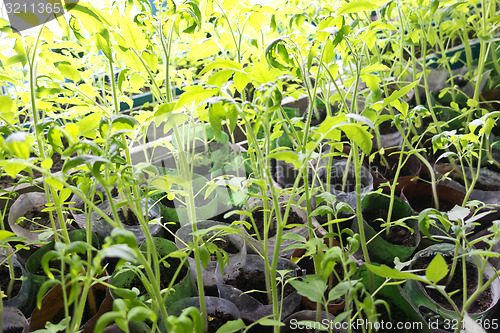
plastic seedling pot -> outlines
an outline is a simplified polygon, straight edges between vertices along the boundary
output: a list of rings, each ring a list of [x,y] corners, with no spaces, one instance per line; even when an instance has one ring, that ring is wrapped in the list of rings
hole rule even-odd
[[[371,240],[368,244],[368,249],[371,257],[377,262],[393,265],[394,261],[397,256],[402,262],[411,257],[419,244],[421,237],[417,219],[409,219],[404,222],[413,230],[413,234],[409,232],[406,228],[398,226],[392,226],[390,231],[389,238],[385,239],[385,229],[383,230],[373,222],[369,223],[368,220],[374,220],[379,217],[387,220],[387,212],[389,207],[390,197],[379,193],[369,193],[364,197],[361,204],[364,219],[363,223],[367,240]],[[399,219],[412,216],[413,212],[410,206],[401,199],[396,197],[394,201],[391,221],[395,221]],[[354,220],[352,227],[353,232],[359,232],[358,220]],[[400,237],[400,233],[403,233],[404,237]]]
[[[176,279],[177,282],[173,284],[170,294],[165,299],[165,306],[167,307],[176,301],[183,298],[189,297],[194,295],[195,289],[194,279],[191,273],[188,263],[184,262],[183,267]],[[123,270],[117,269],[112,275],[110,279],[110,284],[116,287],[130,290],[134,287],[139,289],[139,299],[145,302],[150,298],[146,288],[138,278],[134,271],[130,270]],[[166,259],[170,267],[160,263],[160,279],[161,289],[167,288],[175,272],[181,263],[180,259],[171,257]],[[171,241],[161,238],[153,238],[154,245],[158,254],[161,259],[178,250],[177,246]],[[115,299],[120,297],[120,290],[111,289],[111,294]],[[148,244],[144,243],[140,247],[141,251],[146,252]]]
[[[283,236],[290,233],[298,234],[304,238],[308,236],[307,225],[307,213],[303,210],[293,205],[292,205],[288,216],[287,225],[296,225],[291,228],[285,228],[283,231]],[[262,239],[264,225],[262,207],[263,207],[263,203],[261,199],[251,199],[249,201],[249,208],[253,215],[257,227]],[[249,235],[246,236],[249,253],[263,253],[263,248],[264,244],[261,244],[256,236],[256,231],[252,224],[251,230],[245,230]],[[270,256],[272,254],[276,246],[276,215],[273,211],[272,223],[268,234],[267,245]],[[280,256],[284,258],[290,258],[294,250],[292,249],[287,249],[287,247],[295,243],[297,241],[289,237],[289,239],[282,239],[280,246]],[[241,215],[240,220],[245,222],[251,224],[250,216],[245,215]],[[288,196],[284,196],[280,199],[283,206],[288,200]],[[312,218],[314,227],[320,227],[316,220]],[[285,210],[284,207],[280,207],[282,216],[283,218]]]
[[[231,257],[224,268],[225,275],[223,274],[218,264],[216,271],[216,280],[220,297],[228,300],[234,303],[241,313],[241,318],[248,323],[252,323],[263,317],[272,315],[273,311],[273,304],[268,304],[265,284],[264,267],[264,259],[258,255],[248,255],[244,258],[238,257]],[[300,305],[301,297],[293,287],[289,284],[285,284],[285,295],[283,300],[279,294],[280,310],[283,318],[287,317],[297,309]],[[288,259],[280,258],[277,266],[277,270],[288,270],[289,278],[297,277],[298,266]],[[278,288],[280,289],[281,283]]]
[[[378,289],[377,298],[383,298],[390,301],[394,307],[390,311],[397,310],[403,318],[398,318],[398,320],[402,320],[406,322],[421,323],[422,330],[418,332],[426,333],[430,333],[431,331],[426,321],[420,314],[415,306],[414,306],[409,297],[401,286],[391,285],[387,285],[380,289],[380,286],[385,282],[385,278],[372,274],[374,285],[374,289]],[[361,265],[356,271],[353,277],[353,280],[360,280],[366,288],[369,284],[368,275],[368,271],[365,265]],[[375,266],[380,264],[374,263]]]
[[[131,209],[127,209],[126,206],[118,208],[118,214],[123,227],[134,234],[137,240],[138,244],[142,244],[146,239],[144,232],[136,216]],[[146,198],[141,201],[143,212],[147,212],[147,218],[150,234],[154,237],[161,236],[163,229],[160,223],[161,217],[160,211],[158,207],[154,205],[154,200],[149,199],[146,207]],[[93,229],[99,237],[103,239],[110,235],[114,227],[95,211],[94,210],[91,214]],[[107,213],[109,217],[114,218],[110,211],[109,201],[106,201],[98,207]]]
[[[44,255],[50,251],[54,250],[55,246],[55,241],[53,240],[46,244],[37,250],[30,256],[26,262],[26,270],[28,273],[29,278],[31,278],[33,282],[33,288],[36,295],[40,287],[48,278],[45,274],[41,275],[40,272],[42,269],[42,260]],[[71,242],[81,241],[86,242],[86,230],[74,230],[69,233],[69,237]],[[99,248],[99,244],[97,236],[94,234],[92,234],[92,244],[95,248]]]
[[[53,213],[43,211],[46,207],[47,201],[45,193],[39,192],[30,192],[20,195],[10,208],[8,218],[8,222],[11,229],[18,237],[26,237],[29,242],[40,243],[39,238],[40,233],[45,231],[52,230],[52,228],[49,214]],[[54,222],[57,229],[60,229],[59,219],[53,214]],[[20,218],[26,218],[18,223],[17,222]]]
[[[404,290],[408,295],[410,300],[427,322],[438,323],[439,329],[451,329],[449,323],[458,323],[458,314],[447,308],[442,304],[435,300],[429,293],[430,289],[426,288],[422,283],[414,280],[407,280],[404,286]],[[418,259],[428,257],[430,262],[439,252],[445,258],[453,258],[455,247],[453,244],[444,243],[442,244],[436,244],[416,253],[408,270],[417,269],[415,265]],[[500,279],[496,278],[486,291],[490,290],[491,302],[488,308],[475,311],[471,307],[467,313],[473,320],[482,321],[496,305],[500,299]],[[495,270],[488,261],[483,272],[483,283],[496,274]],[[477,268],[476,263],[481,261],[472,254],[466,257],[466,264],[476,268],[475,274],[477,278]],[[455,274],[461,274],[462,269],[461,264],[462,260],[459,260]],[[461,299],[462,293],[454,294]],[[453,278],[461,284],[462,278],[457,279]],[[468,275],[467,280],[471,280]],[[459,254],[463,253],[459,250]]]
[[[227,234],[226,232],[219,230],[215,230],[207,233],[203,238],[204,242],[212,238],[212,242],[225,251],[230,256],[239,256],[243,258],[247,255],[247,249],[245,241],[240,235],[234,234]],[[215,272],[217,264],[217,259],[211,257],[206,268],[202,268],[202,277],[205,291],[208,296],[218,296],[217,287],[215,277]],[[180,249],[185,248],[188,243],[193,242],[193,230],[192,225],[188,224],[179,229],[176,233],[175,241],[178,248]],[[229,224],[216,221],[205,220],[196,222],[197,230],[202,230],[217,226],[222,227],[229,227]],[[188,260],[192,271],[196,272],[196,264],[194,258],[189,257]]]
[[[22,278],[20,287],[16,291],[15,284],[10,299],[4,298],[3,303],[3,307],[14,307],[20,310],[27,317],[29,317],[35,306],[36,294],[34,293],[33,282],[29,277],[27,272],[23,266],[19,262],[16,258],[12,257],[11,258],[15,273],[19,273],[21,276],[16,274],[15,279]],[[0,262],[3,262],[0,268],[2,275],[6,275],[8,278],[9,272],[9,268],[6,256],[0,255]],[[2,286],[2,290],[4,294],[7,294],[7,286]]]
[[[226,322],[239,319],[241,316],[240,312],[236,306],[231,301],[217,297],[205,296],[205,304],[207,311],[208,322],[207,325],[207,332],[215,332]],[[179,316],[184,309],[191,307],[195,307],[200,309],[200,301],[199,297],[192,297],[186,298],[177,301],[169,307],[169,315]],[[163,328],[163,325],[159,326]]]

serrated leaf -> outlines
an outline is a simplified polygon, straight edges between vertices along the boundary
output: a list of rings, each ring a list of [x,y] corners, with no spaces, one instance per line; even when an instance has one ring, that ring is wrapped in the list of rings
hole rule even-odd
[[[127,45],[121,45],[127,47],[132,47],[140,52],[145,49],[147,45],[147,41],[145,37],[141,28],[137,24],[127,17],[122,16],[121,21],[121,33],[123,37],[127,43]]]
[[[347,3],[340,8],[337,13],[339,15],[353,13],[368,10],[374,10],[378,8],[378,6],[369,1],[365,0],[360,0],[356,1],[352,1],[348,3]]]
[[[200,75],[202,75],[209,71],[213,69],[229,69],[242,70],[242,65],[237,62],[227,59],[218,59],[205,66],[203,69],[200,73]]]
[[[307,275],[301,280],[303,281],[297,280],[291,280],[290,283],[297,291],[301,295],[306,297],[314,302],[322,302],[327,286],[327,284],[323,281],[321,277],[317,275]]]
[[[80,81],[81,77],[80,72],[73,65],[65,64],[59,64],[58,69],[64,77],[76,83],[76,82]]]
[[[286,162],[287,163],[292,163],[297,170],[300,166],[299,156],[294,152],[290,150],[283,150],[278,152],[270,154],[269,157],[278,160],[282,160]]]
[[[20,171],[21,171],[26,168],[25,164],[19,160],[14,159],[10,161],[4,166],[4,170],[10,177],[15,178],[16,178]]]
[[[371,271],[377,275],[384,277],[393,279],[402,280],[408,279],[415,280],[423,282],[426,282],[426,280],[420,276],[417,275],[412,273],[399,271],[395,269],[393,269],[385,265],[377,266],[372,265],[370,264],[366,264],[367,268]]]

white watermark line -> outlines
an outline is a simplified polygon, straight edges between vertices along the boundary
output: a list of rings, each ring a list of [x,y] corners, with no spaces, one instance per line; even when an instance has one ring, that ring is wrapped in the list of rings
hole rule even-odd
[[[411,330],[416,331],[423,330],[423,322],[413,322],[409,321],[403,322],[393,322],[381,320],[377,322],[371,322],[365,319],[357,319],[350,322],[342,321],[344,322],[335,322],[334,320],[324,319],[320,322],[316,321],[300,321],[296,319],[292,319],[289,324],[291,329],[295,329],[302,330],[307,329],[332,330],[336,329],[337,330],[341,329],[346,330],[350,329],[353,330],[359,330],[363,328],[366,330],[376,331],[381,330]]]

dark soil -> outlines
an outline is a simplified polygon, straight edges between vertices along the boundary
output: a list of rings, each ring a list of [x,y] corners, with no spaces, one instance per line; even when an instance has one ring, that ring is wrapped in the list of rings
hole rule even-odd
[[[237,275],[232,278],[225,281],[224,283],[232,286],[244,292],[248,295],[254,298],[261,303],[268,306],[267,290],[263,271],[257,271],[249,272],[243,268],[239,268]],[[284,298],[294,292],[295,289],[290,284],[286,284],[284,288]],[[282,287],[280,283],[278,286],[278,296],[279,300],[282,297],[281,292]],[[252,290],[256,290],[258,291],[247,292]]]
[[[383,239],[392,244],[398,245],[402,245],[407,247],[411,247],[415,246],[415,233],[411,233],[411,231],[404,227],[396,225],[397,226],[391,226],[388,236],[384,230],[380,235]],[[383,209],[377,209],[362,213],[366,221],[378,234],[382,229],[381,224],[386,221],[388,212]],[[393,220],[400,218],[393,215]]]
[[[53,259],[48,262],[49,271],[50,270],[54,275],[58,276],[60,275],[61,265],[61,261],[58,259]],[[42,276],[46,276],[46,274],[41,263],[40,264],[38,268],[34,274],[37,275]],[[64,272],[68,273],[69,269],[69,268],[66,263],[64,266]]]
[[[160,264],[160,286],[162,290],[168,287],[178,267],[181,263],[181,260],[177,258],[167,258],[162,262]],[[128,288],[136,287],[140,291],[139,295],[146,295],[147,293],[146,289],[141,281],[137,275],[130,281],[129,285],[123,287]],[[174,283],[174,285],[182,281],[188,272],[188,268],[184,265],[183,265]]]
[[[6,295],[7,293],[8,287],[11,281],[9,274],[9,267],[6,265],[1,265],[0,268],[0,290],[2,290]],[[16,279],[22,276],[22,271],[20,267],[18,267],[14,266],[14,275],[16,278],[13,284],[12,288],[12,292],[10,296],[10,298],[12,298],[16,296],[20,290],[22,285],[22,280],[18,279]]]
[[[262,209],[258,209],[252,212],[252,213],[258,232],[262,240],[264,236],[264,213]],[[303,224],[304,222],[297,214],[297,213],[290,209],[288,216],[286,224],[288,225],[297,224]],[[276,219],[273,211],[272,222],[268,234],[268,238],[272,237],[276,235]],[[283,217],[285,212],[285,208],[281,208],[281,216]],[[252,237],[257,238],[255,234],[252,234]]]
[[[213,333],[217,331],[220,327],[229,321],[231,321],[237,319],[233,315],[217,310],[214,312],[209,312],[208,315],[208,326],[207,328],[209,333]]]
[[[43,211],[46,208],[44,204],[39,204],[28,210],[24,215],[25,219],[21,221],[18,225],[24,229],[33,230],[41,230],[50,225],[51,223],[50,216],[51,212]]]
[[[451,296],[452,299],[459,309],[462,307],[463,291],[463,279],[462,260],[459,260],[453,277],[445,289],[446,293],[451,293],[457,290],[459,291]],[[492,300],[491,288],[487,288],[478,298],[477,297],[467,311],[470,313],[479,313],[485,311],[491,306]],[[467,295],[469,298],[477,288],[478,281],[477,270],[475,266],[470,262],[466,261]],[[436,289],[425,288],[426,292],[434,301],[450,311],[454,311],[451,305]],[[419,257],[417,259],[413,264],[413,269],[425,269],[435,256],[434,252],[427,255]],[[451,270],[452,264],[452,259],[451,254],[442,254],[448,265],[448,269]],[[437,284],[445,284],[448,277],[448,275]],[[425,274],[425,270],[419,274]]]
[[[217,238],[211,242],[214,244],[220,249],[224,251],[229,254],[235,254],[239,253],[239,250],[235,244],[229,240],[228,240],[221,238]]]
[[[376,155],[370,166],[370,169],[377,178],[382,178],[387,180],[394,179],[395,177],[399,161],[399,154],[389,156],[385,155],[386,159],[390,165],[388,166],[383,166],[381,161],[380,154],[376,154]],[[399,177],[411,176],[413,175],[413,171],[409,162],[407,161],[400,170]]]
[[[118,211],[118,216],[123,224],[130,226],[135,226],[139,225],[139,221],[137,217],[134,213],[134,212],[129,209],[126,210],[126,217],[123,209],[122,209]]]
[[[262,240],[264,236],[264,212],[261,208],[257,210],[252,212],[253,218],[255,222],[255,225]],[[268,232],[268,238],[272,237],[277,234],[276,233],[276,225],[274,217],[271,220],[271,225]],[[257,238],[255,234],[252,234],[252,237]],[[269,214],[266,215],[269,216]]]

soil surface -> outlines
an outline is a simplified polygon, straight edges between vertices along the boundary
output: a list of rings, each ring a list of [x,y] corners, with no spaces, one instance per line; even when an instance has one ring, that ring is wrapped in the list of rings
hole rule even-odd
[[[209,333],[214,333],[223,325],[229,321],[235,320],[238,319],[233,316],[234,315],[217,310],[214,312],[209,312],[208,315],[208,326],[207,328]]]
[[[261,239],[264,237],[264,213],[262,209],[258,209],[254,211],[253,210],[252,214]],[[298,224],[302,224],[305,222],[297,215],[296,211],[290,210],[288,216],[287,225]],[[274,212],[271,220],[272,224],[270,227],[268,234],[268,238],[275,236],[277,231],[276,228],[276,218]],[[285,212],[285,208],[281,208],[281,216],[283,217]],[[252,237],[257,238],[255,234],[252,234]]]
[[[23,228],[31,231],[36,230],[41,230],[46,229],[46,227],[51,225],[50,216],[51,212],[43,211],[42,210],[46,209],[45,204],[39,204],[34,206],[24,214],[25,219],[24,219],[17,224]]]
[[[139,225],[139,221],[137,217],[134,212],[129,209],[126,210],[126,217],[123,209],[122,209],[118,211],[118,216],[123,224],[130,226],[135,226]]]
[[[399,154],[389,156],[385,155],[386,159],[390,165],[388,166],[383,166],[381,160],[380,154],[377,154],[372,162],[370,166],[373,173],[376,177],[388,180],[396,178],[395,177],[399,161]],[[410,163],[408,161],[401,167],[399,177],[413,176],[413,171]]]
[[[416,239],[415,238],[415,233],[411,233],[410,229],[398,225],[390,227],[389,235],[385,231],[379,234],[383,239],[392,244],[398,245],[402,245],[407,247],[411,247],[415,246]],[[366,221],[378,234],[382,229],[381,224],[383,224],[387,218],[388,212],[383,209],[377,209],[362,213]],[[399,217],[393,215],[392,219],[395,220],[399,218]]]
[[[2,291],[6,294],[11,280],[9,274],[9,267],[5,265],[1,265],[0,268],[0,287]],[[12,288],[12,292],[10,296],[10,298],[12,298],[16,296],[20,290],[22,285],[22,280],[18,279],[22,276],[22,271],[20,267],[15,266],[14,269],[14,274],[16,278],[14,281]]]
[[[243,268],[238,268],[238,274],[224,282],[225,284],[230,285],[244,292],[248,295],[254,298],[261,303],[265,305],[269,304],[266,290],[267,290],[263,271],[257,271],[249,272]],[[284,288],[284,298],[292,293],[296,290],[290,284],[286,284]],[[280,283],[278,286],[278,298],[281,299],[282,295],[282,287]]]
[[[454,275],[450,282],[445,289],[446,293],[451,293],[457,290],[451,297],[455,304],[460,308],[462,307],[463,291],[463,271],[462,260],[458,260]],[[479,313],[485,311],[490,307],[492,300],[492,295],[491,288],[488,288],[473,302],[468,311],[470,313]],[[467,296],[470,297],[477,288],[478,283],[477,268],[470,262],[466,261]],[[451,305],[437,290],[429,288],[425,288],[428,295],[436,302],[448,310],[454,311]],[[413,265],[413,269],[425,269],[434,258],[435,254],[429,254],[429,255],[418,257]],[[452,267],[452,258],[450,254],[446,255],[442,254],[448,266],[450,271]],[[437,284],[445,285],[448,275]],[[425,270],[419,274],[425,274]]]

